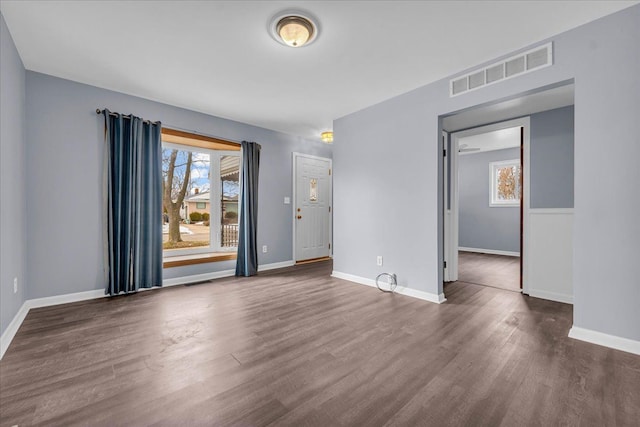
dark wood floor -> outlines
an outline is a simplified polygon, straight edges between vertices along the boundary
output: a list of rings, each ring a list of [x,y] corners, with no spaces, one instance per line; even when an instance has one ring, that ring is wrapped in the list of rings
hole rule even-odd
[[[520,292],[520,258],[509,256],[468,252],[464,251],[458,251],[458,280],[464,282],[489,286]]]
[[[228,278],[204,284],[143,292],[131,296],[103,299],[31,310],[0,365],[0,424],[63,426],[139,425],[334,426],[527,426],[532,425],[637,426],[640,419],[640,357],[567,338],[572,321],[572,307],[494,288],[460,283],[446,285],[447,302],[439,305],[332,278],[330,261],[278,271],[248,279]]]

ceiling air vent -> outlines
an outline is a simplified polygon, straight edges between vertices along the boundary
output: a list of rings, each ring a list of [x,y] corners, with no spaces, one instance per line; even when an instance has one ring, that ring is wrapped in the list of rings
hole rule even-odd
[[[502,79],[504,78],[504,64],[500,64],[492,67],[488,67],[486,70],[486,83],[489,84]]]
[[[485,83],[485,71],[483,70],[481,71],[471,75],[468,77],[469,81],[469,89],[474,89],[478,87],[483,86]]]
[[[457,94],[465,92],[468,90],[468,81],[467,77],[465,77],[460,79],[452,81],[451,88],[453,94]]]
[[[552,43],[549,43],[495,63],[481,69],[477,69],[463,76],[450,80],[450,97],[455,96],[507,79],[527,73],[553,64]]]

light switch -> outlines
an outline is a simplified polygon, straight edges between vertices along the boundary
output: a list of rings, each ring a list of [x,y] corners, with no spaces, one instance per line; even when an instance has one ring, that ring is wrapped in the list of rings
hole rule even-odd
[[[284,204],[290,204],[290,197],[284,197]]]

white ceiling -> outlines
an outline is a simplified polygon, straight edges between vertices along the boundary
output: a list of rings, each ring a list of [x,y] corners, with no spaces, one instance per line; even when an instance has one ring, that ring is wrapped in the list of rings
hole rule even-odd
[[[467,150],[468,149],[473,149],[476,151],[461,151],[459,155],[468,155],[483,152],[518,147],[520,146],[520,126],[483,133],[458,139],[459,148]]]
[[[639,1],[459,1],[217,1],[23,1],[1,0],[0,8],[27,69],[81,82],[271,129],[318,140],[320,132],[330,129],[335,119],[632,5]],[[318,39],[307,47],[292,49],[275,42],[268,33],[270,17],[291,7],[310,12],[319,19],[320,31]]]

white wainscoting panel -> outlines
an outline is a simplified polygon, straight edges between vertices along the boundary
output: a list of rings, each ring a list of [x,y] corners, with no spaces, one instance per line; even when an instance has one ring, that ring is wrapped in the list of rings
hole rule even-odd
[[[524,255],[528,258],[529,265],[528,278],[528,290],[530,296],[566,303],[573,303],[573,209],[529,209],[529,242],[528,247],[529,253]]]

